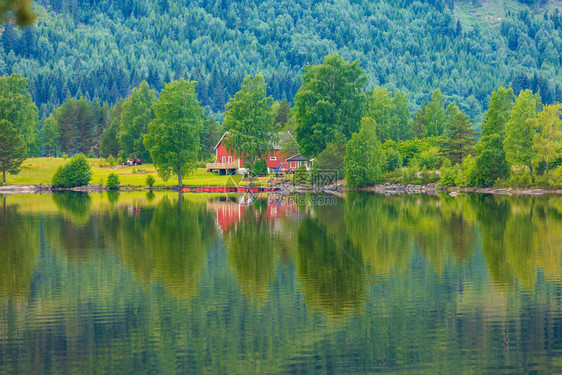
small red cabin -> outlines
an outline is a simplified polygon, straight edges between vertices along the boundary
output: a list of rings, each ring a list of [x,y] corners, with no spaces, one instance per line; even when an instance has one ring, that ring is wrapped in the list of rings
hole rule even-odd
[[[225,132],[215,147],[216,158],[214,163],[207,163],[206,167],[207,171],[214,171],[220,174],[242,174],[246,172],[243,161],[234,153],[230,153],[227,148],[224,141],[229,132]],[[272,152],[267,156],[266,161],[269,173],[274,173],[279,166],[280,171],[285,172],[297,169],[303,162],[310,169],[310,161],[298,154],[289,157],[282,149],[280,145],[274,143]],[[287,135],[292,137],[289,132],[286,132]]]

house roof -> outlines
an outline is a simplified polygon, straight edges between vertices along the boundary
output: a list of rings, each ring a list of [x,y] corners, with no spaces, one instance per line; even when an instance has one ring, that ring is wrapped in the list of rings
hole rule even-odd
[[[289,131],[283,131],[277,133],[278,139],[278,141],[281,141],[282,137],[286,139],[290,137],[293,141],[295,139]],[[226,131],[222,136],[214,148],[215,151],[219,145],[220,145],[224,138],[230,132]],[[272,146],[273,148],[278,150],[282,149],[279,143],[280,142],[273,142]]]
[[[300,154],[297,154],[285,159],[285,161],[309,161],[299,153]]]
[[[225,132],[218,142],[214,148],[215,151],[216,149],[220,144],[223,140],[224,137],[228,134],[229,134],[228,130],[227,132]]]

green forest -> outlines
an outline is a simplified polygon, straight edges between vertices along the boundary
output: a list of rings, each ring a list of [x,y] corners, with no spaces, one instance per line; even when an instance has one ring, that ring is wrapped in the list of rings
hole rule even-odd
[[[560,78],[562,17],[556,3],[488,3],[438,2],[389,3],[351,2],[257,3],[247,2],[189,3],[167,1],[50,1],[39,0],[34,4],[36,22],[24,28],[6,22],[0,39],[4,50],[0,86],[2,146],[0,171],[16,174],[25,156],[63,156],[81,153],[90,157],[138,157],[144,162],[153,162],[162,178],[189,174],[205,160],[213,160],[213,147],[225,130],[230,131],[230,147],[240,153],[252,172],[268,154],[272,135],[283,129],[292,133],[297,143],[284,146],[315,160],[315,169],[336,169],[354,188],[388,181],[408,184],[439,182],[444,186],[559,186],[562,182],[562,135],[562,82]]]
[[[479,125],[491,94],[499,86],[513,87],[515,95],[524,89],[540,92],[544,104],[562,101],[561,65],[562,61],[562,21],[557,0],[488,1],[423,0],[419,1],[375,1],[359,0],[327,1],[305,0],[264,1],[108,0],[36,0],[34,6],[37,16],[36,24],[23,29],[9,24],[4,26],[1,37],[0,74],[18,73],[29,79],[29,90],[39,109],[40,120],[44,120],[69,97],[85,97],[112,105],[129,95],[144,79],[152,90],[160,91],[165,83],[182,78],[198,82],[197,95],[207,113],[221,117],[227,100],[237,92],[246,74],[262,73],[274,99],[292,101],[301,84],[300,78],[307,63],[319,64],[327,54],[336,52],[349,61],[358,60],[368,75],[367,89],[383,86],[392,92],[399,90],[407,95],[414,111],[420,108],[438,87],[447,99],[454,102]]]

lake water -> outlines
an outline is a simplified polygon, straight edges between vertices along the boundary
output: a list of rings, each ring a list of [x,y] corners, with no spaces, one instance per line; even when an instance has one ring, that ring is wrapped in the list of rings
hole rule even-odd
[[[342,198],[304,195],[278,200],[264,195],[253,202],[244,197],[201,194],[135,193],[0,196],[0,374],[32,374],[315,373],[338,374],[386,372],[401,373],[562,373],[562,197],[446,196],[393,196],[350,194]]]

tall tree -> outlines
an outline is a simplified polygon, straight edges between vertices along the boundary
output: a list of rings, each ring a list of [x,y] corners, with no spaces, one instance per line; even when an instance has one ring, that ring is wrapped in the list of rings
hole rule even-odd
[[[410,111],[407,95],[399,91],[395,93],[394,98],[386,88],[382,87],[367,93],[367,101],[365,110],[366,116],[373,118],[376,122],[377,126],[377,134],[381,143],[390,138],[395,141],[400,141],[409,139],[413,136],[411,126],[411,122],[409,121]]]
[[[510,120],[506,123],[506,137],[504,141],[504,145],[507,161],[513,165],[524,165],[530,168],[531,177],[533,177],[533,161],[536,156],[536,151],[533,147],[534,136],[537,131],[537,127],[536,116],[541,104],[539,95],[533,95],[532,90],[523,90],[520,93],[511,112]]]
[[[364,117],[361,122],[361,128],[359,132],[354,134],[348,143],[346,149],[345,163],[347,184],[352,187],[359,187],[371,185],[381,181],[384,162],[384,155],[376,131],[376,123],[372,118]]]
[[[100,144],[100,153],[102,157],[112,156],[116,157],[120,154],[119,139],[118,135],[121,120],[121,116],[123,105],[123,100],[121,100],[113,106],[110,111],[109,116],[109,124],[104,130],[101,137]]]
[[[481,141],[477,148],[477,177],[479,185],[484,186],[490,186],[499,178],[503,178],[508,175],[510,166],[507,162],[504,149],[505,129],[505,124],[509,121],[514,97],[513,90],[499,87],[492,95],[481,129],[482,133]]]
[[[56,158],[60,151],[61,148],[60,143],[60,138],[61,140],[58,124],[55,118],[54,114],[50,114],[48,118],[46,119],[42,128],[42,142],[46,153],[51,157],[51,152]]]
[[[201,158],[205,158],[210,157],[214,154],[214,148],[217,143],[222,135],[221,129],[217,121],[213,117],[209,117],[204,120],[203,124],[203,128],[201,133],[200,138],[202,153]]]
[[[436,88],[431,95],[431,100],[425,107],[423,121],[424,119],[424,127],[422,131],[422,137],[437,136],[441,136],[447,131],[447,119],[445,107],[446,102],[440,90]]]
[[[350,63],[346,62],[341,56],[334,54],[326,57],[321,65],[307,65],[302,76],[302,84],[295,97],[296,123],[296,139],[303,154],[307,156],[316,156],[336,137],[338,133],[343,135],[347,141],[353,133],[359,131],[361,118],[365,100],[363,90],[367,81],[367,77],[357,61]]]
[[[196,82],[181,79],[165,85],[158,100],[153,105],[155,119],[148,126],[148,131],[144,138],[144,145],[149,152],[159,174],[166,182],[173,173],[177,174],[179,188],[183,185],[182,177],[196,168],[197,157],[200,146],[199,136],[202,124],[204,113],[199,103],[195,92]]]
[[[262,75],[258,73],[253,79],[250,74],[244,78],[240,89],[226,105],[224,127],[229,133],[226,146],[246,163],[251,176],[257,161],[268,156],[272,149],[275,136],[273,126],[272,97],[266,96],[267,86]]]
[[[152,105],[156,100],[156,92],[150,89],[147,82],[143,81],[138,88],[133,89],[131,96],[124,100],[122,107],[121,121],[119,135],[119,142],[122,153],[126,156],[130,154],[134,154],[139,158],[144,161],[150,162],[150,155],[143,145],[143,138],[147,131],[147,126],[155,118]]]
[[[39,129],[39,123],[38,110],[27,88],[28,80],[17,74],[13,74],[8,77],[0,77],[0,120],[4,119],[11,123],[18,133],[23,139],[29,152],[38,139]]]
[[[19,173],[20,167],[25,159],[26,153],[26,147],[25,143],[14,127],[9,121],[2,119],[0,122],[0,169],[3,175],[3,184],[6,185],[6,173],[15,174]]]
[[[546,178],[548,179],[550,162],[556,159],[562,155],[562,121],[561,117],[562,113],[562,104],[544,106],[542,111],[538,113],[536,120],[536,127],[538,131],[534,136],[533,147],[536,153],[536,161],[544,161]]]
[[[476,141],[476,133],[473,128],[469,117],[457,109],[457,111],[453,116],[448,126],[448,134],[446,138],[443,142],[441,152],[451,161],[452,165],[463,162],[462,161],[465,157],[473,152]]]
[[[61,107],[54,111],[54,115],[58,123],[61,140],[62,151],[68,153],[73,153],[80,152],[86,155],[94,145],[95,139],[95,130],[99,118],[96,114],[96,109],[94,104],[84,97],[79,99],[73,98],[67,98]]]

